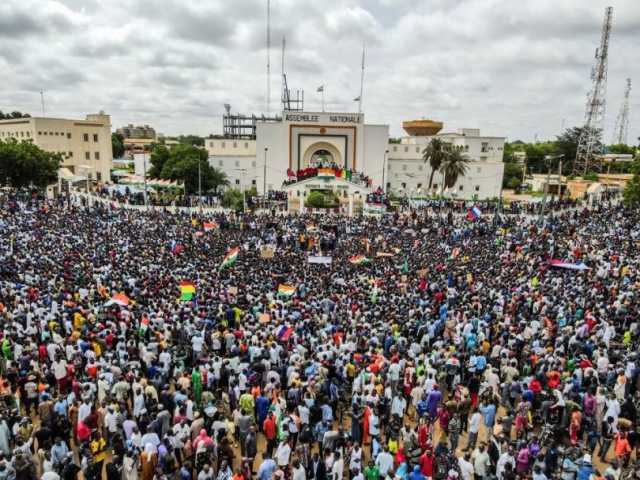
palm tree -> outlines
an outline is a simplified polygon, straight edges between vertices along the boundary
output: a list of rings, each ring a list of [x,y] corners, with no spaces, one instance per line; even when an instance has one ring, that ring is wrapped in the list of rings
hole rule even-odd
[[[446,156],[440,167],[440,172],[444,175],[443,189],[453,187],[456,183],[458,179],[466,174],[468,169],[469,158],[457,148],[450,148],[447,152]]]
[[[210,176],[211,181],[212,189],[217,193],[219,186],[228,186],[229,184],[228,178],[225,172],[211,166],[211,178]]]
[[[432,138],[430,142],[423,152],[423,160],[425,163],[429,162],[431,169],[430,177],[429,178],[428,191],[430,192],[432,187],[433,179],[435,172],[441,168],[441,166],[447,155],[447,144],[438,138]]]

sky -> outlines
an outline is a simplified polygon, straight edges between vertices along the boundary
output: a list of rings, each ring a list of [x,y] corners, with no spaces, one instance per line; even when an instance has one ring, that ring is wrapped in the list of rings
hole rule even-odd
[[[305,90],[305,111],[320,111],[322,102],[316,87],[324,85],[327,111],[357,112],[363,44],[366,48],[363,105],[366,123],[389,124],[391,136],[402,136],[402,120],[428,118],[444,122],[447,132],[459,128],[480,128],[482,133],[527,141],[554,138],[563,128],[583,123],[586,97],[591,85],[590,74],[607,4],[614,7],[609,57],[605,142],[610,142],[628,76],[639,85],[631,90],[629,143],[637,143],[640,135],[640,0],[271,0],[271,103],[267,102],[266,0],[1,0],[0,5],[0,110],[41,114],[40,90],[44,90],[46,116],[81,118],[100,109],[111,115],[114,129],[125,124],[148,124],[165,134],[221,134],[224,103],[230,103],[233,112],[262,114],[280,112],[282,38],[286,38],[285,66],[289,87]]]

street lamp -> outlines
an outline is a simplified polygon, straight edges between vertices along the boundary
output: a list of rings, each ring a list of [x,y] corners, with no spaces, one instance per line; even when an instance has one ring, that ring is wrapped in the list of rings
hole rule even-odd
[[[383,192],[386,193],[386,185],[385,180],[386,168],[386,164],[387,156],[390,150],[386,149],[383,158],[383,165],[382,180],[382,184]]]

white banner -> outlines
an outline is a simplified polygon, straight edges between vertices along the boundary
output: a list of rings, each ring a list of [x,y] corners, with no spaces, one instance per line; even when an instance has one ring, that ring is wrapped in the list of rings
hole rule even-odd
[[[309,256],[308,259],[308,263],[313,264],[321,264],[328,265],[332,264],[332,257],[324,256]]]

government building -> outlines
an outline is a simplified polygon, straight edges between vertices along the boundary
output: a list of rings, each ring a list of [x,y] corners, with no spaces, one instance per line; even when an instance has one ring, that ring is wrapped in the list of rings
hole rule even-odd
[[[12,138],[18,141],[30,141],[45,151],[62,154],[63,162],[59,174],[60,180],[72,182],[84,180],[103,182],[109,182],[113,158],[111,136],[111,123],[110,116],[101,112],[96,114],[89,114],[83,119],[72,119],[32,117],[0,120],[0,140],[5,141]]]
[[[285,191],[289,197],[289,205],[304,211],[304,198],[313,190],[332,190],[344,199],[344,211],[350,213],[358,212],[360,201],[376,189],[383,188],[386,193],[402,198],[417,199],[433,195],[444,194],[447,198],[478,200],[500,196],[503,174],[503,158],[504,137],[482,137],[479,129],[461,129],[454,132],[441,132],[442,123],[429,120],[404,121],[403,126],[406,136],[399,138],[389,138],[389,125],[367,124],[363,113],[285,111],[271,118],[233,114],[228,109],[223,121],[223,134],[205,139],[210,165],[226,173],[231,187],[243,190],[254,188],[261,194],[265,191]],[[439,172],[435,172],[429,192],[430,165],[423,160],[424,151],[432,138],[438,138],[460,149],[469,160],[467,174],[459,179],[452,188],[442,192],[443,177]]]

